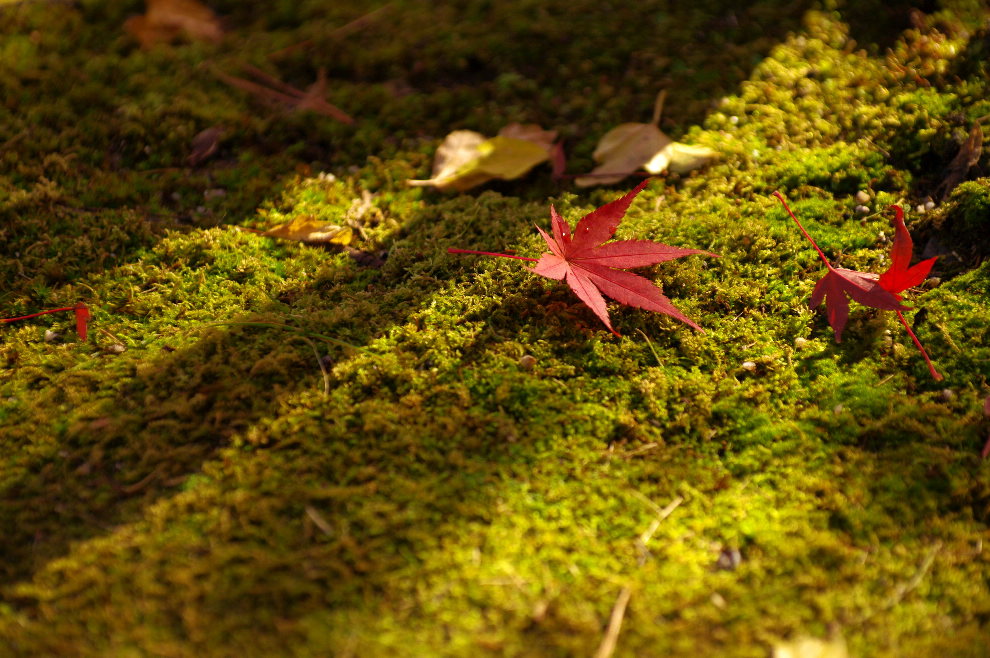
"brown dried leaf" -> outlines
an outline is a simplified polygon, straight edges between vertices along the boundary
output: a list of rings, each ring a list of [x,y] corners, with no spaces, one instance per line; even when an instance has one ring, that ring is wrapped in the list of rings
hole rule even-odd
[[[717,153],[712,149],[675,142],[658,128],[665,95],[662,91],[657,98],[652,123],[624,123],[609,131],[601,138],[592,158],[600,164],[588,174],[577,178],[574,182],[579,186],[585,186],[613,184],[642,168],[655,175],[669,170],[680,174],[701,167],[717,157]]]
[[[191,166],[195,166],[206,160],[214,155],[218,148],[220,139],[223,134],[222,128],[218,126],[213,126],[202,131],[195,136],[191,143],[191,151],[187,158],[187,163]]]
[[[978,162],[982,154],[983,131],[980,123],[974,123],[970,131],[969,137],[961,146],[957,154],[947,168],[946,177],[936,190],[936,194],[941,193],[941,198],[945,199],[955,187],[964,181],[969,169]]]
[[[317,81],[308,87],[305,92],[276,78],[253,66],[243,65],[244,70],[250,75],[261,81],[261,83],[230,75],[218,70],[213,71],[215,75],[228,84],[248,92],[266,102],[286,106],[295,111],[311,111],[329,117],[347,124],[355,123],[354,119],[342,110],[325,100],[327,82],[324,69],[319,69]]]
[[[148,49],[159,43],[170,43],[180,38],[184,38],[191,41],[205,41],[217,43],[222,39],[222,30],[218,19],[212,10],[195,0],[147,0],[146,14],[132,17],[125,22],[124,29],[137,39],[143,48]]]

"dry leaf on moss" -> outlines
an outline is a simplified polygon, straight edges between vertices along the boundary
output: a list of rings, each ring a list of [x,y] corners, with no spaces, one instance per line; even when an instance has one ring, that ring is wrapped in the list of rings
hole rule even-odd
[[[191,41],[200,41],[219,42],[222,38],[222,31],[218,18],[209,8],[194,0],[147,0],[146,14],[129,18],[124,25],[124,29],[136,39],[144,49],[148,49],[159,43],[170,43],[181,37]]]
[[[954,188],[964,181],[969,170],[979,162],[983,148],[983,132],[980,123],[973,123],[968,138],[961,146],[959,151],[947,168],[945,178],[936,190],[936,195],[940,194],[942,199],[947,198]]]
[[[537,165],[550,159],[556,148],[554,144],[557,134],[533,124],[510,124],[502,129],[496,137],[489,139],[479,133],[467,129],[451,132],[437,149],[431,178],[424,180],[407,180],[409,186],[431,186],[443,190],[463,191],[494,179],[511,180],[522,176]]]
[[[219,70],[214,70],[214,74],[226,83],[250,93],[264,102],[284,106],[296,111],[311,111],[334,119],[346,124],[354,124],[355,120],[344,111],[327,101],[325,97],[327,85],[325,70],[320,68],[317,73],[317,80],[304,91],[280,80],[253,66],[244,64],[242,68],[259,82],[229,75]]]
[[[293,240],[307,243],[334,244],[344,246],[351,244],[354,239],[354,230],[348,226],[343,227],[309,215],[302,215],[287,223],[279,225],[263,232],[264,236],[282,239]]]
[[[613,184],[642,168],[655,175],[669,170],[679,174],[704,166],[718,155],[715,151],[706,147],[689,145],[674,141],[660,130],[658,126],[665,95],[662,91],[658,96],[651,123],[624,123],[611,130],[602,137],[593,155],[594,160],[600,164],[588,174],[577,178],[575,184],[582,186]]]

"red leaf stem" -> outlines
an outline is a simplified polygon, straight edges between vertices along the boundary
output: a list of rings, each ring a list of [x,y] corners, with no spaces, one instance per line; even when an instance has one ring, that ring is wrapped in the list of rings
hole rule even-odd
[[[528,261],[537,263],[538,259],[512,255],[506,254],[482,251],[460,249],[454,248],[448,248],[448,253],[455,254],[468,254],[492,256]]]

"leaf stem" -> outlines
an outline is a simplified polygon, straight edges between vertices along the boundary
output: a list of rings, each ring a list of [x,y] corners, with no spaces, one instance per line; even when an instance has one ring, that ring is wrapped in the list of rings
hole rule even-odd
[[[0,318],[0,322],[12,322],[31,318],[53,313],[67,311],[75,311],[77,307],[64,307],[66,308],[51,309],[23,316],[11,318]]]
[[[533,262],[538,262],[538,259],[512,255],[506,254],[482,251],[460,249],[454,248],[448,248],[447,252],[453,254],[470,254],[481,255],[514,259]]]
[[[897,316],[916,346],[923,356],[931,374],[935,380],[940,381],[944,378],[934,367],[926,351],[915,334],[909,326],[900,310],[895,309]]]
[[[779,191],[775,191],[773,194],[783,205],[785,209],[798,226],[801,231],[808,241],[811,243],[818,253],[822,261],[825,263],[829,270],[835,270],[823,252],[814,240],[806,230],[791,210],[783,196]]]
[[[666,89],[662,89],[658,94],[655,101],[651,123],[653,125],[659,127],[660,118],[661,118],[666,96]]]

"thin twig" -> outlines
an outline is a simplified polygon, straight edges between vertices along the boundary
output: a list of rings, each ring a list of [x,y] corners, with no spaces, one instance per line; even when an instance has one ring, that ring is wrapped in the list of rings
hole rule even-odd
[[[662,89],[658,94],[655,101],[651,123],[655,126],[659,127],[659,123],[662,113],[666,96],[666,90]]]
[[[324,364],[321,356],[314,343],[308,338],[298,333],[296,337],[306,342],[311,348],[315,356],[323,377],[324,385],[324,397],[329,396],[330,390],[330,381],[329,374]]]
[[[594,654],[594,658],[610,658],[615,651],[627,607],[631,597],[631,590],[630,586],[624,586],[620,591],[612,610],[608,624],[601,642]],[[683,497],[677,496],[664,508],[658,509],[656,517],[648,528],[637,540],[637,545],[644,549],[663,520],[670,516],[673,511],[684,502]],[[657,509],[656,504],[639,494],[652,508]]]
[[[646,340],[648,347],[656,360],[659,366],[663,367],[664,366],[663,362],[660,358],[653,346],[648,336],[640,329],[636,329],[644,338]]]
[[[599,646],[594,655],[594,658],[610,658],[615,650],[624,617],[625,611],[631,597],[631,589],[627,586],[621,589],[614,606],[603,638]]]
[[[665,507],[658,511],[656,518],[651,523],[650,527],[640,536],[638,541],[641,547],[645,549],[646,545],[652,538],[662,521],[669,517],[672,512],[684,502],[683,497],[678,496]]]

